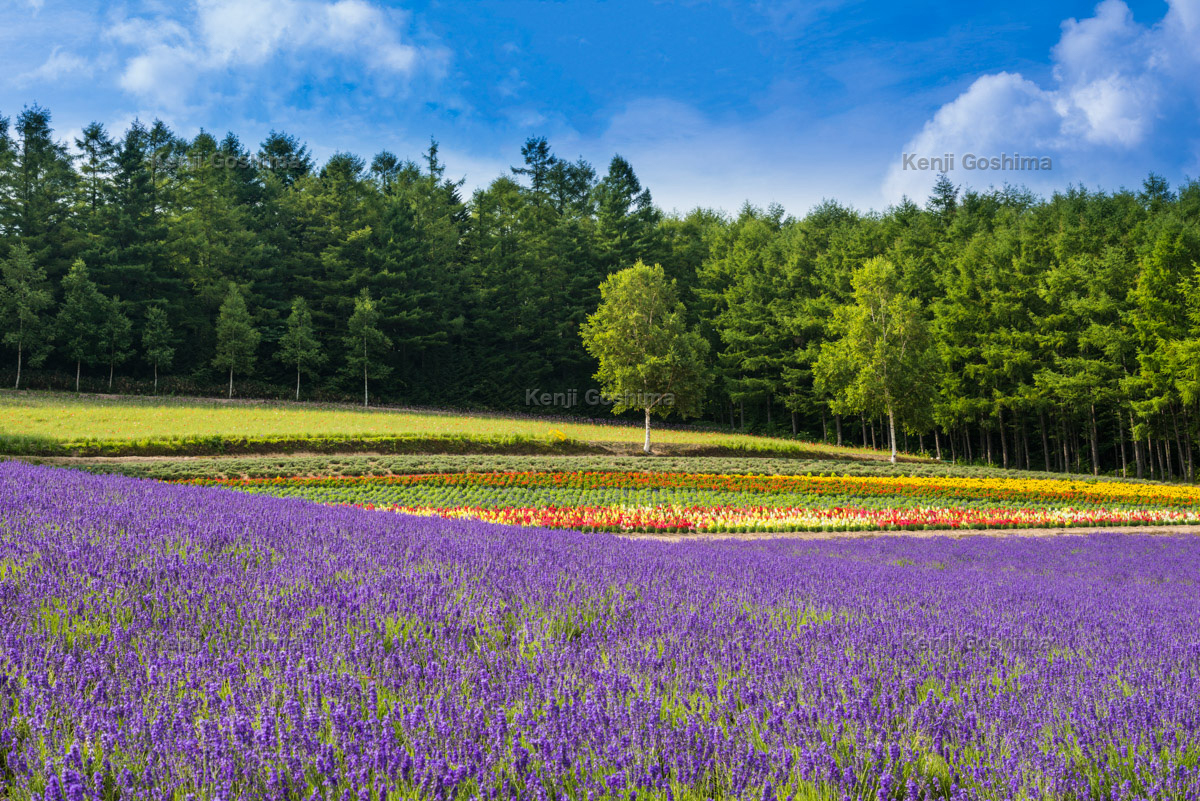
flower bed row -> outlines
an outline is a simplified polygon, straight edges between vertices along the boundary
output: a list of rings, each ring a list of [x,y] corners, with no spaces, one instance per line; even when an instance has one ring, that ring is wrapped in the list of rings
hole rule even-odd
[[[1039,502],[1114,503],[1165,506],[1200,506],[1200,486],[1075,479],[976,478],[941,476],[758,475],[616,471],[582,471],[560,472],[522,471],[518,472],[467,472],[382,476],[289,477],[189,480],[195,484],[244,488],[295,487],[413,486],[566,489],[665,489],[706,490],[761,494],[860,494],[909,497],[947,497]]]
[[[364,504],[362,508],[452,519],[472,519],[511,525],[613,532],[704,532],[708,533],[1023,528],[1052,528],[1105,525],[1136,526],[1169,524],[1188,525],[1200,523],[1197,513],[1171,510],[1081,509],[1031,509],[993,508],[965,510],[940,507],[911,507],[888,509],[843,508],[715,507],[690,507],[666,506],[512,507],[492,508],[469,506],[443,507],[404,506]]]
[[[1109,482],[856,476],[760,476],[596,471],[565,473],[519,472],[445,473],[375,477],[311,477],[192,481],[250,492],[304,498],[328,504],[519,525],[617,532],[642,531],[718,532],[907,529],[960,529],[1118,525],[1189,524],[1200,520],[1200,495],[1194,488]]]

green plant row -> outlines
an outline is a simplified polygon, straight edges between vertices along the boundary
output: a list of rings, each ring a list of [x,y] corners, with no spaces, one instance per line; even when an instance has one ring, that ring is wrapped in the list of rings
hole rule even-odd
[[[239,455],[304,452],[331,453],[350,453],[361,452],[404,454],[481,453],[546,454],[594,453],[601,449],[597,446],[569,439],[544,439],[519,435],[493,436],[442,435],[438,436],[319,436],[315,437],[269,436],[245,437],[223,435],[132,440],[109,440],[93,439],[58,441],[51,438],[0,434],[0,454],[16,456],[63,457],[186,456]]]
[[[887,462],[816,459],[781,459],[732,456],[720,457],[615,456],[610,454],[577,453],[573,455],[501,453],[494,451],[489,454],[442,453],[438,454],[267,456],[195,458],[141,462],[119,462],[75,460],[54,461],[94,472],[113,473],[155,479],[269,478],[299,476],[377,476],[445,472],[541,471],[548,472],[592,471],[640,471],[738,474],[891,476],[1038,477],[1061,477],[1061,474],[1034,473],[933,462],[893,465]]]

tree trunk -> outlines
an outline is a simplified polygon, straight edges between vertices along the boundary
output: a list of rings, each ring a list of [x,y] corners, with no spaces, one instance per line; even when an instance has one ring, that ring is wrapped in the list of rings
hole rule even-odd
[[[1075,472],[1080,472],[1084,471],[1084,437],[1079,433],[1079,429],[1073,426],[1070,429],[1075,436]]]
[[[878,450],[875,425],[873,419],[870,427],[871,441],[871,446],[873,450]]]
[[[651,426],[651,412],[650,407],[645,407],[645,419],[644,423],[645,427],[644,438],[644,444],[643,449],[646,454],[650,454],[651,452],[650,436]]]
[[[745,425],[744,400],[739,400],[739,430],[745,431]]]
[[[1051,454],[1048,443],[1048,438],[1046,426],[1045,414],[1043,410],[1039,410],[1039,422],[1043,451],[1044,470],[1048,472],[1052,471],[1051,464]]]
[[[296,387],[295,400],[299,402],[300,396],[301,372],[298,365],[297,374]]]
[[[867,438],[866,427],[865,414],[860,413],[861,434],[863,447],[867,447]]]
[[[936,458],[938,461],[942,461],[942,453],[939,433],[937,427],[935,426],[933,431],[935,440]]]
[[[77,369],[75,385],[75,389],[76,393],[79,393],[80,389],[81,360],[77,359]]]
[[[14,386],[14,390],[19,390],[19,387],[21,375],[23,349],[20,343],[18,346],[18,356],[16,376],[16,381]]]
[[[791,418],[791,428],[793,437],[798,436],[798,419],[797,412],[792,411],[790,416]]]
[[[1095,406],[1093,402],[1090,406],[1090,440],[1092,461],[1093,475],[1098,477],[1099,471],[1099,467],[1098,432],[1095,411]]]
[[[1116,415],[1118,423],[1118,448],[1120,452],[1122,477],[1127,477],[1127,468],[1128,466],[1122,416],[1118,407]]]
[[[823,443],[827,443],[828,439],[827,420],[825,412],[822,410],[821,414],[822,430],[823,437],[822,440]]]
[[[841,414],[835,414],[835,424],[837,440],[837,444],[840,448],[843,444],[842,429],[842,423]]]
[[[1008,470],[1009,464],[1009,457],[1006,437],[1004,427],[1003,407],[998,407],[998,412],[999,434],[1001,446],[1002,460],[1003,468]]]
[[[1020,422],[1020,427],[1024,457],[1023,461],[1025,470],[1028,471],[1032,469],[1031,464],[1031,460],[1029,440],[1025,417],[1023,415]]]
[[[1145,468],[1145,455],[1142,449],[1140,440],[1136,439],[1135,428],[1135,423],[1132,411],[1129,411],[1129,417],[1131,428],[1130,436],[1133,443],[1136,473],[1136,477],[1140,479],[1144,478]]]
[[[1193,454],[1193,445],[1190,428],[1190,417],[1185,406],[1183,410],[1184,420],[1184,431],[1185,443],[1187,450],[1187,479],[1190,483],[1195,481]]]
[[[111,393],[114,374],[115,363],[112,361],[110,361],[110,373],[108,381],[108,389]]]
[[[157,360],[154,364],[154,395],[157,396],[158,376],[158,365]]]
[[[889,402],[888,409],[889,435],[890,449],[890,462],[894,464],[897,460],[897,454],[895,434],[895,430],[894,411],[892,406]]]
[[[766,400],[766,418],[768,429],[770,429],[772,425],[772,407],[771,398],[769,394]]]
[[[233,369],[231,365],[229,375],[229,379],[228,398],[230,399],[232,398],[233,380]]]
[[[1063,464],[1064,468],[1063,472],[1070,474],[1070,459],[1067,432],[1065,419],[1060,419],[1060,429],[1062,437]]]
[[[1180,475],[1184,477],[1188,477],[1188,472],[1185,460],[1185,455],[1178,422],[1178,417],[1173,404],[1170,407],[1175,438],[1177,458],[1179,463]]]

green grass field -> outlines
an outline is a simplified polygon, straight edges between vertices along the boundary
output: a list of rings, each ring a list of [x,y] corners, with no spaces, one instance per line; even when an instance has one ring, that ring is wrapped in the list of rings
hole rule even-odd
[[[637,446],[644,434],[638,426],[590,424],[498,416],[403,411],[275,402],[226,402],[222,401],[0,392],[0,453],[34,455],[96,455],[242,453],[292,452],[310,447],[322,451],[441,452],[466,453],[474,451],[587,452],[603,446]],[[770,438],[712,431],[659,429],[653,432],[652,441],[675,453],[692,451],[851,459],[876,456],[875,452],[781,438]]]

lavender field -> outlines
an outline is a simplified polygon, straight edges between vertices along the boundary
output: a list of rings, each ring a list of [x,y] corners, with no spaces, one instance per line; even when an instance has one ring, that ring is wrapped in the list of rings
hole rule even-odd
[[[1031,538],[884,538],[675,544],[321,507],[310,502],[0,463],[0,778],[6,799],[369,799],[424,798],[645,799],[1195,799],[1200,790],[1200,538],[1108,535]]]

